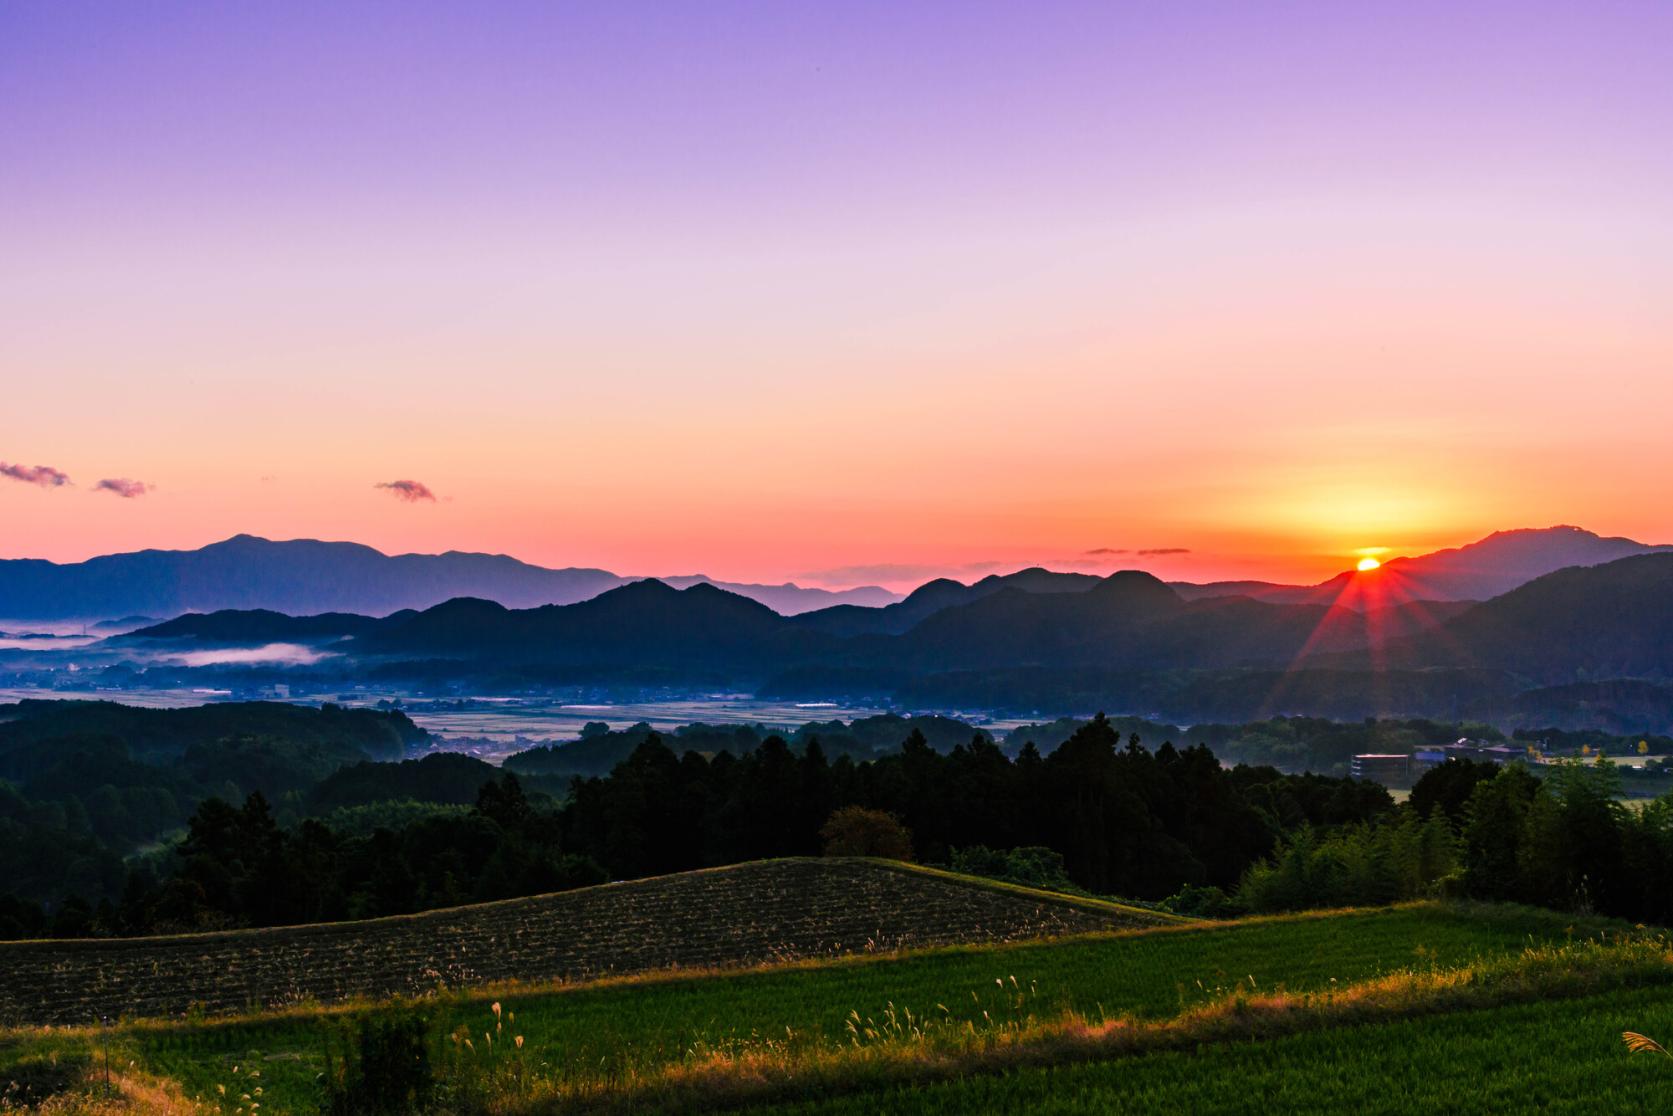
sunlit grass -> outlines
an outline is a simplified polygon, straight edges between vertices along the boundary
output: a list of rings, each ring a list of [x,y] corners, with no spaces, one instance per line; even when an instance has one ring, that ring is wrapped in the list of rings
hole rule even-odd
[[[845,1046],[822,1047],[768,1042],[740,1050],[702,1052],[659,1070],[614,1080],[549,1080],[526,1101],[506,1109],[515,1112],[652,1109],[665,1112],[913,1086],[934,1086],[983,1074],[1128,1059],[1182,1049],[1200,1050],[1318,1031],[1335,1031],[1408,1019],[1584,997],[1611,990],[1673,987],[1673,956],[1664,940],[1533,947],[1516,956],[1486,960],[1459,968],[1420,968],[1310,992],[1262,992],[1251,984],[1167,1018],[1145,1019],[1129,1015],[1091,1017],[1072,1011],[1053,1016],[1033,1015],[1014,982],[998,981],[1001,995],[1018,994],[1012,1010],[1002,1017],[985,1012],[979,1021],[932,1017],[872,1031]],[[1376,1067],[1375,1050],[1360,1050],[1359,1071]]]
[[[1649,1020],[1673,1027],[1669,989],[1662,985],[1589,996],[1512,1004],[1343,1026],[1328,1026],[1281,1037],[1160,1051],[1103,1061],[1019,1068],[1004,1074],[983,1073],[940,1083],[878,1081],[873,1088],[822,1098],[813,1095],[748,1109],[759,1116],[953,1116],[966,1113],[1021,1112],[1068,1116],[1134,1116],[1169,1113],[1542,1113],[1660,1116],[1673,1109],[1673,1067],[1660,1058],[1634,1058],[1621,1046],[1620,1032]]]

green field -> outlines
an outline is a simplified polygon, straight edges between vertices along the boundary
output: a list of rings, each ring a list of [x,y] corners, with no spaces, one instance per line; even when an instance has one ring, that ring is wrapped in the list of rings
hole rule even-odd
[[[663,977],[555,991],[499,994],[516,1021],[507,1032],[526,1036],[525,1061],[556,1080],[617,1080],[678,1063],[695,1051],[750,1047],[770,1039],[833,1049],[844,1042],[849,1013],[881,1019],[890,1005],[920,1017],[978,1018],[983,1011],[1046,1019],[1071,1009],[1095,1018],[1120,1016],[1165,1017],[1243,989],[1304,991],[1346,985],[1395,970],[1459,967],[1481,958],[1511,955],[1532,944],[1594,934],[1602,925],[1524,909],[1418,903],[1403,907],[1132,932],[1030,944],[953,947],[904,956],[826,962],[803,967],[711,976]],[[263,1073],[265,1113],[313,1111],[327,1017],[296,1012],[243,1020],[133,1024],[116,1033],[118,1056],[180,1083],[190,1095],[205,1096],[254,1065]],[[478,1034],[492,1024],[487,997],[453,997],[432,1003],[445,1032],[462,1023]],[[995,980],[1014,978],[1026,994],[1022,1009],[995,993]],[[854,1098],[838,1111],[881,1111],[894,1107]],[[17,1032],[11,1046],[40,1046],[41,1032]],[[967,1086],[998,1089],[998,1081]],[[947,1085],[924,1093],[939,1097]]]
[[[1424,1112],[1483,1113],[1530,1112],[1663,1114],[1673,1109],[1673,1060],[1626,1053],[1619,1034],[1634,1029],[1673,1039],[1673,990],[1660,988],[1315,1032],[1274,1040],[1230,1044],[1080,1065],[1022,1070],[933,1085],[866,1092],[826,1101],[751,1108],[764,1116],[945,1116],[981,1112],[1020,1112],[1082,1116],[1131,1113],[1401,1113]]]

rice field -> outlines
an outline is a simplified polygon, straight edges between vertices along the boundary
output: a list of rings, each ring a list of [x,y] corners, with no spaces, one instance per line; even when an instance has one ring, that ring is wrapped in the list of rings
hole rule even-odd
[[[883,1032],[917,1019],[1004,1029],[1073,1012],[1097,1018],[1167,1019],[1231,995],[1344,988],[1395,970],[1440,970],[1515,955],[1529,945],[1567,942],[1611,928],[1524,909],[1415,903],[1403,907],[1100,934],[1051,941],[938,948],[892,957],[855,957],[708,975],[661,974],[566,988],[502,987],[427,1001],[442,1034],[462,1025],[474,1031],[492,1028],[491,1001],[503,1002],[513,1034],[525,1037],[521,1058],[548,1083],[585,1089],[641,1080],[701,1059],[767,1049],[837,1053],[855,1040],[851,1025]],[[178,1083],[188,1095],[209,1096],[239,1068],[262,1073],[265,1113],[306,1112],[317,1108],[317,1076],[332,1012],[299,1008],[245,1019],[160,1021],[130,1025],[112,1036],[121,1060]],[[15,1048],[88,1041],[84,1037],[35,1031],[13,1034]],[[837,1101],[833,1112],[892,1111],[897,1105],[858,1097]],[[948,1108],[924,1111],[954,1111],[969,1100],[949,1093]],[[952,1086],[931,1086],[927,1098]]]
[[[1060,1116],[1156,1113],[1355,1113],[1364,1116],[1419,1112],[1484,1113],[1663,1114],[1673,1109],[1673,1059],[1627,1053],[1621,1032],[1642,1029],[1673,1039],[1673,990],[1657,987],[1591,997],[1526,1004],[1304,1033],[1278,1039],[1217,1045],[1086,1064],[1030,1068],[939,1084],[886,1088],[825,1100],[751,1108],[762,1116],[943,1116],[979,1112],[1024,1112]]]

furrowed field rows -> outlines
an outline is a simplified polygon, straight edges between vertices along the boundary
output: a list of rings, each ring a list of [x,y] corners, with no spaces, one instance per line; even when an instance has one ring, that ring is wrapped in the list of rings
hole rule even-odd
[[[102,1018],[174,1015],[197,1008],[214,1014],[307,1000],[329,1002],[504,981],[568,980],[672,968],[727,966],[950,943],[1004,941],[1162,922],[1166,917],[1136,909],[972,881],[872,860],[774,860],[505,902],[364,922],[128,940],[14,942],[0,944],[0,1020],[19,1023],[84,1023]]]

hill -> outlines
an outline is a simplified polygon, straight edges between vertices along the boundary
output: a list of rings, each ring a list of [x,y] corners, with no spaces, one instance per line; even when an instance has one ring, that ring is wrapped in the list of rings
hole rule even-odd
[[[1550,684],[1607,679],[1673,679],[1673,643],[1666,638],[1673,629],[1673,554],[1658,553],[1626,558],[1600,566],[1570,568],[1547,575],[1454,617],[1435,629],[1393,645],[1386,654],[1391,664],[1428,667],[1489,666]]]
[[[168,621],[139,628],[113,638],[114,645],[141,644],[153,641],[178,641],[204,645],[233,644],[333,642],[365,633],[379,626],[378,619],[351,613],[328,613],[304,616],[292,616],[266,609],[244,610],[227,609],[205,614],[189,613]],[[396,619],[414,614],[410,611],[394,614]]]
[[[790,859],[752,863],[469,907],[367,921],[157,938],[0,943],[0,965],[9,975],[0,990],[0,1020],[36,1023],[79,1023],[109,1016],[179,1015],[194,1005],[222,1013],[312,998],[322,1002],[424,992],[441,982],[475,984],[511,980],[568,980],[678,968],[733,966],[960,942],[989,942],[1172,921],[1172,916],[875,860]]]
[[[778,584],[747,583],[718,580],[705,575],[674,575],[655,578],[677,589],[686,589],[698,584],[705,584],[752,599],[783,615],[790,616],[823,609],[840,607],[863,608],[881,608],[900,601],[900,594],[875,586],[863,586],[839,590],[802,586],[789,582]]]
[[[1463,606],[1422,602],[1393,603],[1365,610],[1342,606],[1284,605],[1238,597],[1188,600],[1150,574],[1124,570],[1101,580],[1092,589],[1073,594],[1039,595],[1009,589],[940,611],[904,634],[883,661],[922,672],[1046,666],[1165,670],[1288,666],[1305,653],[1359,649],[1426,631]]]
[[[462,552],[388,555],[361,544],[312,540],[275,541],[240,535],[194,550],[145,550],[62,564],[36,559],[0,559],[0,617],[31,620],[96,620],[134,615],[163,616],[226,610],[268,610],[294,615],[346,612],[382,616],[402,610],[427,608],[460,596],[488,599],[514,609],[577,602],[638,579],[595,568],[546,569],[503,555]],[[774,607],[790,613],[847,602],[871,605],[890,602],[896,595],[875,587],[835,591],[789,585],[767,586],[719,583],[741,595],[770,601]]]
[[[577,604],[513,611],[490,601],[458,599],[412,616],[393,618],[343,646],[359,655],[442,656],[550,666],[620,667],[637,669],[683,668],[689,671],[752,669],[761,662],[805,650],[811,638],[766,606],[703,582],[679,591],[655,579],[631,583]]]
[[[728,676],[750,684],[799,666],[811,672],[859,668],[909,673],[1040,665],[1080,666],[1090,663],[1163,669],[1288,665],[1305,651],[1348,650],[1421,631],[1455,610],[1416,603],[1374,610],[1278,605],[1238,597],[1187,601],[1150,574],[1125,570],[1082,587],[1030,591],[1000,579],[975,593],[955,583],[932,583],[899,605],[878,610],[868,626],[908,627],[898,634],[874,631],[841,616],[815,613],[793,619],[704,583],[679,591],[654,580],[636,583],[578,604],[517,611],[481,600],[455,600],[420,613],[391,618],[336,646],[349,654],[407,659],[450,658],[487,664],[667,672],[673,678]],[[926,614],[913,622],[914,608]]]
[[[1036,594],[1082,593],[1099,584],[1102,579],[1091,575],[1075,573],[1061,573],[1034,567],[1003,575],[991,575],[969,585],[945,578],[935,579],[920,586],[901,601],[877,609],[848,604],[803,613],[798,618],[798,626],[836,636],[875,635],[900,635],[943,609],[964,605],[1007,590]]]
[[[334,755],[355,758],[394,759],[423,744],[429,736],[402,713],[329,706],[318,709],[284,703],[228,702],[173,709],[143,708],[116,703],[29,699],[0,707],[0,779],[23,780],[63,759],[65,741],[83,740],[116,744],[124,757],[149,762],[178,760],[194,748],[240,738],[259,737],[324,748]]]

